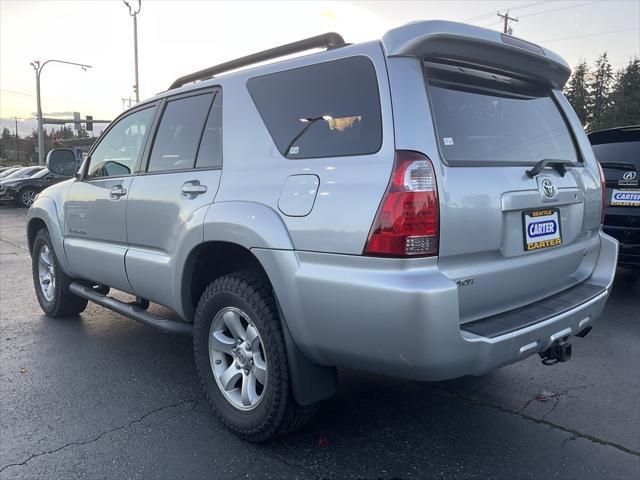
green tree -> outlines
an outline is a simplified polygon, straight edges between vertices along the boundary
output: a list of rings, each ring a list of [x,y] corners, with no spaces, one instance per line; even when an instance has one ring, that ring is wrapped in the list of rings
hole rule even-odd
[[[82,125],[81,128],[78,130],[77,130],[75,134],[76,138],[85,138],[89,137],[88,133],[84,127]]]
[[[621,126],[636,125],[640,124],[640,58],[634,57],[626,67],[617,72],[611,94],[611,99],[610,126]]]
[[[572,106],[583,126],[586,125],[589,116],[590,98],[588,87],[589,69],[587,62],[582,60],[575,68],[570,79],[565,88],[565,95],[567,99]]]
[[[8,128],[4,127],[1,134],[0,139],[0,157],[4,158],[8,158],[8,150],[12,148],[12,146],[15,142],[14,136],[13,136]]]
[[[612,68],[609,62],[606,51],[596,61],[593,74],[588,84],[591,101],[590,106],[588,120],[589,130],[593,131],[608,127],[610,120],[611,109],[612,105],[611,100],[611,91],[614,78]]]

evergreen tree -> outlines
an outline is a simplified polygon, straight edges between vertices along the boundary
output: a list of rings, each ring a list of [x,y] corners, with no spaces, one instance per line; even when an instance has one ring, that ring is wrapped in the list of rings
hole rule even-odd
[[[625,68],[619,71],[616,75],[611,95],[612,103],[610,118],[610,126],[621,126],[636,125],[640,124],[640,58],[634,57]]]
[[[586,125],[589,115],[590,99],[588,87],[589,69],[586,60],[582,60],[575,68],[569,81],[565,87],[565,95],[583,125]]]
[[[606,52],[597,58],[593,75],[588,84],[591,102],[589,111],[588,122],[590,131],[594,131],[607,127],[608,118],[611,113],[611,90],[613,79],[613,73]]]
[[[76,138],[85,138],[89,137],[88,133],[85,128],[81,126],[81,128],[75,132],[77,133],[75,134]]]
[[[5,158],[7,157],[8,150],[12,148],[11,147],[15,140],[9,129],[7,127],[3,127],[0,139],[0,157]]]

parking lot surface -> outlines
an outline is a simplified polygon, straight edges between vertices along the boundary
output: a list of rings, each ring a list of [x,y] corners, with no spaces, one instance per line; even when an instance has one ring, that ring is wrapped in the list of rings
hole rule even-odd
[[[0,479],[69,478],[379,478],[640,479],[640,278],[620,268],[605,313],[589,336],[574,340],[572,361],[546,368],[536,356],[482,377],[467,377],[453,381],[428,384],[394,380],[351,371],[340,371],[338,395],[325,402],[314,422],[300,432],[272,444],[254,446],[238,439],[224,429],[204,399],[195,372],[190,338],[169,336],[92,304],[79,318],[56,320],[43,316],[34,294],[24,226],[25,210],[0,206]]]

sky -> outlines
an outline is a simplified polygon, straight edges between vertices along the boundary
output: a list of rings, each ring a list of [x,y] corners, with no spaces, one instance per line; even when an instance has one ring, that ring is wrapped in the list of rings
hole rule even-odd
[[[378,39],[389,29],[415,20],[436,19],[460,21],[501,31],[502,25],[496,13],[508,10],[519,21],[512,23],[513,35],[538,43],[559,53],[572,67],[585,58],[591,65],[599,55],[606,51],[614,68],[621,68],[640,53],[640,0],[456,1],[269,1],[143,0],[138,21],[140,94],[142,100],[164,90],[179,76],[247,54],[329,31],[337,31],[350,43]],[[29,62],[57,59],[89,64],[94,68],[84,71],[75,66],[49,63],[42,72],[42,106],[45,117],[71,118],[73,110],[98,119],[112,119],[124,109],[122,98],[133,97],[134,70],[133,57],[133,24],[127,8],[121,0],[0,0],[0,122],[14,131],[16,116],[20,135],[28,134],[35,125],[35,73]]]

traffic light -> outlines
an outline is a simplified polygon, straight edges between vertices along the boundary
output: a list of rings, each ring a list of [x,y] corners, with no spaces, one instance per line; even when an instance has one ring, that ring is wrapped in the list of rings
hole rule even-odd
[[[86,115],[86,131],[93,131],[93,116]]]
[[[78,112],[73,112],[74,122],[74,130],[79,131],[81,130],[80,115],[80,113]]]

